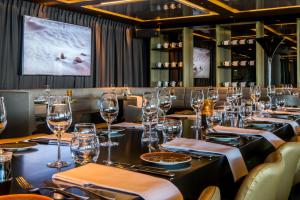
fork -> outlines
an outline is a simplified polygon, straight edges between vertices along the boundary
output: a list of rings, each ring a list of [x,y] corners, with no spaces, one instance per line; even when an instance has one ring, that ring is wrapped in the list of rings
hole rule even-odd
[[[69,192],[67,192],[58,188],[50,187],[39,187],[41,188],[35,187],[27,181],[24,177],[20,176],[19,176],[15,178],[18,184],[19,184],[21,188],[27,191],[32,193],[39,192],[40,189],[46,189],[53,190],[53,191],[61,194],[72,198],[76,200],[85,200],[89,198],[87,198],[81,197],[77,195],[73,194]]]
[[[91,194],[98,197],[99,199],[108,200],[115,200],[115,198],[113,197],[106,196],[93,191],[94,190],[88,189],[88,188],[77,185],[72,185],[65,187],[61,187],[52,181],[46,181],[46,184],[54,186],[54,187],[65,191],[66,189],[73,188],[77,188],[83,191]]]

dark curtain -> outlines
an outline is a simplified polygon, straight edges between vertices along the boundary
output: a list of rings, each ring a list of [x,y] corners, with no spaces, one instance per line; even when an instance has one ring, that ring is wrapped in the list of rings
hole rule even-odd
[[[5,89],[32,88],[40,88],[47,83],[52,88],[74,88],[87,87],[110,86],[121,86],[125,85],[132,86],[145,86],[147,83],[147,58],[148,54],[147,49],[147,43],[142,39],[138,39],[133,37],[134,27],[129,25],[109,20],[94,16],[63,10],[58,8],[48,7],[36,3],[20,0],[0,0],[0,88]],[[21,76],[22,54],[23,15],[35,16],[68,23],[91,27],[92,29],[92,75],[88,77],[72,76]]]

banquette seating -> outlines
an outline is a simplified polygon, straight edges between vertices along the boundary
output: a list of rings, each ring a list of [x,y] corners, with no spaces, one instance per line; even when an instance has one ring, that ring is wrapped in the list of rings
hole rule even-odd
[[[36,128],[35,116],[45,116],[47,106],[39,104],[34,104],[34,100],[43,94],[44,90],[40,89],[29,89],[27,90],[0,90],[0,96],[5,96],[5,102],[7,107],[8,125],[5,132],[9,132],[11,137],[15,136],[16,133],[19,136],[24,136],[32,133]],[[98,113],[98,101],[102,93],[113,90],[112,88],[80,88],[72,89],[72,96],[75,101],[72,105],[73,116],[74,122],[84,121],[88,121],[89,119],[88,115],[92,113]],[[196,87],[192,88],[176,87],[173,91],[176,97],[173,101],[172,106],[173,109],[190,109],[190,95],[192,89],[203,89],[206,96],[207,87]],[[132,116],[125,114],[137,113],[135,112],[129,112],[125,109],[133,110],[138,102],[133,98],[125,98],[123,107],[124,111],[125,119],[132,119]],[[129,88],[132,95],[137,96],[142,96],[145,91],[155,91],[155,88],[132,87]],[[218,104],[222,105],[226,98],[227,87],[219,87],[219,99]],[[295,106],[296,105],[300,105],[300,99],[291,95],[287,95],[288,102],[287,105]],[[51,95],[66,95],[66,89],[51,89]],[[113,89],[120,97],[123,93],[124,87],[117,87]],[[249,88],[243,88],[243,98],[249,98]],[[262,100],[267,100],[266,89],[262,87]],[[137,120],[136,116],[133,120]]]

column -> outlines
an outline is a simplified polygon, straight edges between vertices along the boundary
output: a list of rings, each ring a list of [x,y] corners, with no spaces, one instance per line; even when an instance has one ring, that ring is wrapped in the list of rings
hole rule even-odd
[[[191,87],[194,85],[193,68],[193,30],[190,28],[186,28],[186,26],[183,30],[183,81],[184,87]]]
[[[262,87],[265,86],[265,59],[264,50],[257,42],[256,44],[256,84],[262,86]],[[256,38],[263,37],[264,37],[264,23],[262,22],[256,22]]]

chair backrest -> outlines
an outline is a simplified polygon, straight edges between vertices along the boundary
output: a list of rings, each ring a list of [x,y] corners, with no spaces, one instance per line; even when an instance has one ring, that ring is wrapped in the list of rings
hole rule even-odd
[[[295,174],[297,169],[297,165],[300,157],[300,143],[298,142],[288,142],[284,144],[276,151],[280,152],[285,165],[284,173],[281,177],[280,180],[280,184],[275,191],[276,191],[276,199],[279,200],[287,200],[289,196],[293,183]],[[268,156],[266,160],[268,162],[272,161],[273,158],[271,158]]]
[[[273,158],[274,162],[270,163],[264,163],[257,166],[253,169],[250,172],[243,181],[242,185],[241,185],[237,194],[235,200],[272,200],[276,199],[276,191],[278,187],[281,176],[283,174],[285,165],[280,153],[276,151],[272,153]]]
[[[221,200],[221,196],[219,188],[216,186],[209,186],[205,188],[200,195],[201,196],[197,199],[200,200]]]

